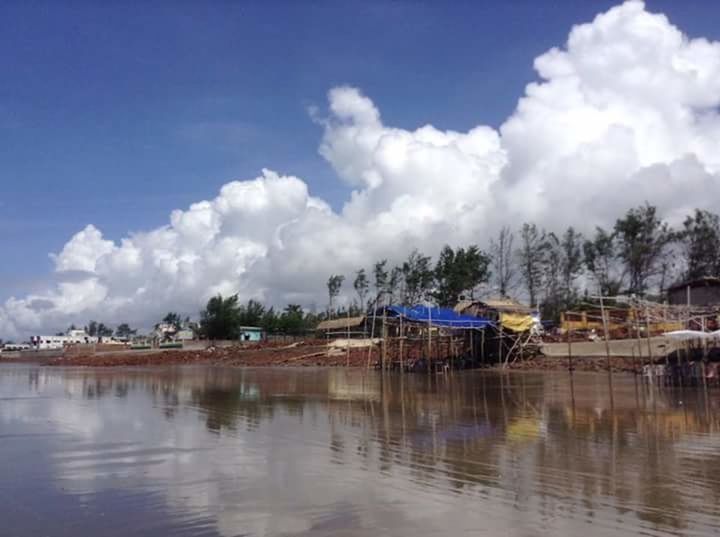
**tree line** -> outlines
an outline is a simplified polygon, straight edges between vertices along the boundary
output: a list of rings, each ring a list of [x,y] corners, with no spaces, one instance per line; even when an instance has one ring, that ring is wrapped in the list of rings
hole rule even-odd
[[[398,265],[390,266],[387,259],[375,262],[370,269],[360,268],[353,273],[352,286],[354,299],[348,307],[338,308],[337,301],[345,281],[345,275],[332,274],[327,281],[328,301],[327,310],[319,313],[305,311],[299,304],[289,304],[282,309],[268,308],[253,298],[243,305],[237,295],[212,297],[200,313],[200,323],[193,323],[170,311],[162,322],[191,328],[198,336],[210,339],[237,339],[243,326],[261,327],[265,332],[302,335],[314,329],[320,321],[334,317],[361,314],[377,306],[391,304],[412,305],[428,301],[443,307],[453,307],[462,297],[473,298],[480,295],[520,296],[534,307],[538,305],[545,319],[557,319],[561,312],[577,307],[585,295],[599,293],[608,296],[625,293],[643,296],[662,295],[669,285],[680,280],[720,275],[720,217],[715,213],[698,209],[684,219],[681,227],[674,229],[659,216],[656,206],[645,204],[629,210],[609,228],[598,227],[587,237],[571,226],[560,232],[549,231],[532,223],[524,223],[517,231],[505,226],[491,239],[487,251],[476,245],[454,248],[448,245],[443,247],[436,260],[416,249]],[[102,323],[91,321],[85,328],[88,335],[130,337],[137,332],[124,323],[114,330]]]
[[[324,313],[316,314],[312,312],[307,312],[298,304],[289,304],[281,310],[277,310],[273,307],[267,308],[258,301],[251,298],[246,304],[240,303],[238,295],[227,296],[217,295],[209,299],[205,308],[200,313],[199,336],[209,339],[237,339],[240,334],[242,327],[261,327],[265,333],[273,334],[304,335],[315,328],[319,322],[327,318]],[[356,316],[357,310],[350,313]],[[343,310],[338,312],[343,315]]]
[[[681,280],[720,275],[720,216],[709,211],[697,209],[685,218],[681,227],[673,230],[660,216],[656,207],[647,203],[629,210],[609,228],[598,227],[587,237],[571,226],[558,233],[544,229],[532,223],[524,223],[517,231],[505,226],[490,240],[487,252],[476,245],[456,248],[445,245],[434,263],[431,257],[415,250],[401,264],[391,267],[385,259],[376,262],[369,271],[362,267],[354,273],[353,285],[356,307],[362,311],[381,304],[411,305],[426,301],[452,308],[462,297],[473,298],[480,290],[486,294],[503,296],[520,295],[533,306],[538,306],[546,319],[558,319],[560,312],[576,307],[584,295],[600,293],[607,296],[624,293],[642,296],[662,295],[670,284]],[[328,315],[336,314],[334,305],[345,280],[343,275],[333,274],[328,280]]]

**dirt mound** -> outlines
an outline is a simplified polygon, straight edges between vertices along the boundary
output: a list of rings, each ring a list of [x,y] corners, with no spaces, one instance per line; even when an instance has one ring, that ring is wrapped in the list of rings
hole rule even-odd
[[[154,351],[130,351],[98,355],[89,354],[68,356],[51,360],[48,365],[59,366],[80,366],[103,367],[200,364],[238,366],[366,366],[368,359],[368,349],[351,349],[347,354],[345,350],[331,349],[324,343],[312,340],[290,344],[268,343],[218,348],[211,347],[207,349],[194,351],[178,350]],[[378,352],[373,350],[370,360],[373,364],[378,358]]]

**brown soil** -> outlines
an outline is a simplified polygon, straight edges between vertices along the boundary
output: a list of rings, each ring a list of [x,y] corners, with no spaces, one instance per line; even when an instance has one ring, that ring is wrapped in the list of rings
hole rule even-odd
[[[344,349],[328,349],[324,340],[308,340],[289,345],[282,343],[265,343],[199,350],[130,351],[126,350],[112,353],[90,354],[75,354],[47,360],[47,364],[53,366],[74,366],[105,367],[198,364],[233,366],[318,366],[335,367],[339,366],[364,367],[368,364],[368,348],[355,348],[350,350],[349,357]],[[568,370],[568,361],[566,357],[539,356],[517,361],[508,365],[508,369],[545,371],[556,370]],[[573,357],[573,368],[578,371],[607,371],[607,362],[605,357]],[[634,372],[633,358],[619,357],[611,357],[612,371],[625,372]],[[370,357],[371,366],[380,359],[379,349],[374,349]]]
[[[57,358],[49,361],[48,365],[59,366],[82,366],[105,367],[197,364],[236,366],[346,366],[348,360],[345,350],[329,350],[324,342],[307,341],[291,344],[268,343],[191,351],[187,350],[170,350],[149,352],[145,351],[122,351],[117,353],[76,355]],[[368,349],[350,349],[349,366],[366,366],[368,358]],[[378,360],[378,354],[375,350],[371,357],[371,364]]]
[[[539,355],[535,357],[526,359],[512,363],[507,366],[511,369],[522,370],[536,370],[540,371],[555,370],[568,370],[568,357],[551,357]],[[607,359],[604,357],[573,357],[573,369],[577,371],[588,371],[592,372],[607,371]],[[611,357],[610,359],[612,370],[616,372],[633,372],[641,367],[641,363],[633,364],[633,359],[628,357]]]

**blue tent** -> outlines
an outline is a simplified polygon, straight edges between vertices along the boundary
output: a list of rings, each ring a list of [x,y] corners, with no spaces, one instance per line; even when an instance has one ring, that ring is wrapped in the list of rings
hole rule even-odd
[[[398,306],[386,306],[386,313],[391,317],[398,317],[402,316],[407,322],[428,324],[429,323],[433,326],[438,327],[462,329],[481,329],[494,325],[488,319],[466,315],[459,314],[452,309],[446,308],[434,307],[430,308],[426,306],[417,305],[412,307]]]

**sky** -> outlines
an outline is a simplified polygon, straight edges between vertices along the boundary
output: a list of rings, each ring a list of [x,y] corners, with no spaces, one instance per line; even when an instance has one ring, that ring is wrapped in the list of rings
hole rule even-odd
[[[582,220],[587,225],[603,224],[635,202],[656,202],[671,218],[706,202],[717,187],[717,97],[720,87],[718,6],[705,2],[650,2],[614,7],[614,2],[379,2],[153,3],[140,8],[127,4],[11,2],[0,5],[1,68],[0,98],[0,338],[62,329],[69,323],[104,316],[108,322],[148,323],[168,308],[194,314],[212,292],[232,292],[277,304],[322,302],[324,283],[331,272],[348,273],[384,255],[396,261],[415,246],[434,254],[444,242],[482,242],[499,226],[530,218],[551,228]],[[575,25],[589,28],[572,39]]]

